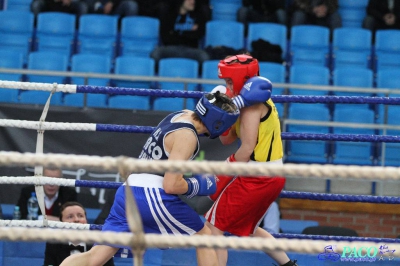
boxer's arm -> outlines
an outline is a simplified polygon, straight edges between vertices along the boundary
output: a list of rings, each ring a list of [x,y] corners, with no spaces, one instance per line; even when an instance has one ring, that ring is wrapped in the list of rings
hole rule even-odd
[[[256,104],[243,109],[242,110],[240,118],[241,120],[240,128],[241,136],[241,144],[238,150],[236,151],[235,156],[236,161],[243,162],[248,162],[250,159],[251,154],[252,154],[257,143],[258,134],[258,130],[260,122],[261,115],[260,104]]]
[[[170,154],[168,160],[189,160],[193,153],[196,148],[197,142],[196,137],[192,130],[186,129],[181,129],[169,134],[166,138],[166,147]],[[167,172],[164,174],[163,187],[166,193],[171,194],[185,194],[188,190],[188,184],[183,177],[183,173]]]

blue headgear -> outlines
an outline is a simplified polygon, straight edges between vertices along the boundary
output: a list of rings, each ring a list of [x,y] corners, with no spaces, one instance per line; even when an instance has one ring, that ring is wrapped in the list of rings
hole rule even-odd
[[[239,116],[239,111],[232,113],[227,112],[223,110],[217,106],[213,105],[213,103],[216,99],[214,98],[210,100],[207,99],[206,95],[203,95],[201,99],[198,102],[195,108],[195,113],[197,113],[210,134],[210,138],[213,139],[219,136],[235,123]]]

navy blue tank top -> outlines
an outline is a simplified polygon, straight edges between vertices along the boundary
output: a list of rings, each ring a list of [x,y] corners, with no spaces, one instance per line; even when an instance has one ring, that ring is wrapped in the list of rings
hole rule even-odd
[[[158,125],[147,140],[139,156],[139,159],[154,160],[168,160],[169,154],[165,149],[165,138],[168,134],[177,130],[184,129],[188,129],[192,130],[195,135],[197,139],[197,143],[196,148],[190,160],[194,159],[197,154],[199,150],[199,141],[197,133],[195,127],[189,122],[177,121],[179,122],[171,122],[176,118],[183,114],[183,111],[179,111],[170,114],[163,119]]]

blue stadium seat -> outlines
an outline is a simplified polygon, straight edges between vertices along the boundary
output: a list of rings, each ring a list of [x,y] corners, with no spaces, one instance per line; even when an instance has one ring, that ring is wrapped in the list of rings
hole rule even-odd
[[[400,69],[382,69],[377,72],[376,83],[377,81],[377,88],[388,89],[400,90]],[[377,120],[376,122],[381,124],[384,123],[385,119],[385,105],[381,104],[379,104],[376,108],[378,112],[377,116]],[[391,93],[387,94],[382,94],[380,93],[376,96],[383,97],[400,97],[400,94]]]
[[[20,11],[16,10],[14,11],[0,11],[0,49],[12,49],[23,53],[24,65],[27,61],[27,55],[31,50],[33,34],[34,26],[34,18],[33,14],[27,11]]]
[[[375,63],[377,64],[381,57],[382,59],[383,60],[389,58],[392,56],[399,58],[400,50],[400,30],[395,29],[397,30],[377,30],[375,34],[376,39],[375,42]],[[384,55],[387,55],[387,57],[383,58]],[[376,64],[375,67],[377,68]],[[378,68],[376,71],[379,70]]]
[[[36,35],[36,45],[38,51],[52,51],[57,52],[70,56],[74,50],[75,27],[76,21],[75,15],[59,12],[45,12],[38,14],[37,22]]]
[[[329,155],[328,145],[326,141],[300,140],[292,140],[286,145],[288,146],[286,160],[287,162],[304,163],[328,163]],[[331,120],[329,110],[325,105],[319,104],[290,104],[288,111],[288,119],[317,121],[328,122]],[[329,126],[319,126],[297,125],[289,124],[286,132],[300,133],[329,134]]]
[[[319,222],[318,221],[310,220],[297,220],[281,219],[280,222],[280,226],[283,232],[283,233],[294,234],[301,234],[304,229],[310,226],[318,226],[319,224]]]
[[[333,68],[332,66],[333,69],[337,68],[346,67],[367,68],[365,69],[370,68],[371,64],[370,65],[371,59],[370,54],[368,54],[364,52],[353,51],[347,50],[337,50],[333,55],[332,53],[333,62],[332,60]]]
[[[121,24],[120,45],[120,51],[122,55],[145,56],[150,56],[150,54],[153,50],[158,44],[159,40],[159,31],[160,23],[159,19],[151,17],[143,16],[131,16],[122,18]]]
[[[327,66],[329,62],[329,48],[330,44],[329,39],[329,29],[325,27],[314,25],[299,25],[291,27],[290,52],[290,61],[293,65],[302,63],[307,64],[314,64],[323,66]]]
[[[336,164],[355,165],[374,165],[373,151],[374,145],[369,142],[351,142],[335,141],[333,149],[334,149],[332,163]],[[333,121],[338,122],[353,123],[374,124],[374,117],[375,115],[373,111],[369,109],[354,108],[350,106],[336,105],[334,110]],[[372,135],[375,131],[374,129],[364,128],[334,127],[333,129],[333,133],[338,134],[365,134]]]
[[[232,21],[236,21],[237,19],[237,12],[240,7],[242,7],[242,3],[240,2],[228,1],[214,1],[212,5],[212,20]]]
[[[384,165],[387,166],[394,166],[399,167],[400,165],[399,157],[400,151],[400,143],[385,143]],[[400,106],[394,105],[389,105],[388,108],[388,115],[387,124],[390,125],[400,126],[400,120],[398,119],[400,110]],[[387,130],[386,135],[400,136],[400,130]]]
[[[68,59],[66,55],[61,54],[54,52],[30,52],[28,59],[28,69],[31,70],[56,71],[67,71],[68,65]],[[21,91],[20,96],[20,102],[24,103],[39,104],[45,104],[50,94],[49,92],[41,91]],[[37,75],[29,74],[26,79],[30,82],[46,83],[50,83],[65,84],[66,80],[66,76],[44,75]],[[56,92],[51,99],[51,104],[62,105],[62,92]]]
[[[332,42],[333,48],[333,52],[340,50],[347,50],[365,52],[371,54],[372,44],[372,34],[370,30],[359,28],[345,27],[341,27],[343,28],[338,28],[334,29],[333,34],[333,38]]]
[[[342,21],[342,26],[345,27],[354,27],[361,28],[363,20],[364,19],[366,15],[366,11],[365,9],[353,8],[339,8],[339,14],[341,15]]]
[[[326,67],[321,66],[305,65],[295,65],[290,68],[289,82],[294,84],[317,85],[329,85],[330,76],[329,69]],[[326,95],[330,91],[319,90],[297,89],[290,88],[289,90],[291,95]]]
[[[247,50],[252,51],[252,47],[251,42],[259,40],[257,39],[262,39],[271,43],[279,45],[282,49],[282,59],[286,59],[287,41],[287,27],[284,25],[276,23],[248,23],[248,35],[246,41],[246,46]]]
[[[110,74],[111,66],[111,60],[108,55],[88,54],[76,54],[72,56],[71,71],[74,72],[97,73],[98,74]],[[87,84],[85,84],[85,78],[81,77],[72,77],[71,80],[72,84],[82,85],[101,86],[108,86],[111,81],[107,78],[87,78]],[[93,94],[87,93],[87,99],[86,106],[93,107],[107,107],[107,98],[108,98],[106,94]],[[84,106],[84,94],[64,94],[64,104],[70,106],[77,106],[81,107]]]
[[[118,25],[118,17],[102,14],[85,14],[80,17],[79,23],[79,27],[77,39],[78,43],[77,48],[79,53],[91,53],[95,54],[108,55],[112,60],[114,57],[116,52],[116,48]]]
[[[273,84],[273,88],[272,95],[281,95],[285,94],[285,89],[280,87],[276,87],[273,83],[285,83],[286,77],[286,70],[284,65],[282,64],[275,63],[271,62],[259,62],[260,72],[260,76],[262,76],[268,78]]]
[[[4,2],[6,2],[6,5],[4,9],[8,11],[21,11],[30,12],[30,5],[32,1],[30,0],[8,0]]]
[[[336,86],[358,87],[369,88],[373,88],[373,71],[369,69],[360,67],[337,67],[333,72],[333,85]],[[373,94],[369,92],[368,93],[354,92],[334,91],[334,94],[338,96],[370,96]]]
[[[395,69],[400,70],[400,53],[379,53],[375,55],[375,72],[377,73],[381,70],[390,69],[388,70]]]
[[[154,59],[145,57],[123,56],[116,58],[115,74],[120,75],[143,76],[154,76],[155,66]],[[150,110],[150,96],[119,95],[110,96],[109,101],[109,107],[114,108],[137,109],[146,110]],[[145,81],[134,81],[114,80],[113,83],[118,87],[140,88],[143,89],[151,89],[152,85],[151,82]]]
[[[213,47],[220,46],[224,46],[235,49],[239,50],[245,48],[244,35],[244,24],[236,21],[217,21],[212,20],[207,22],[206,25],[205,43],[204,46],[206,47],[210,46]]]
[[[210,92],[215,86],[219,85],[224,84],[224,80],[219,79],[218,74],[218,64],[220,60],[208,60],[203,62],[202,67],[202,74],[201,78],[206,79],[213,79],[218,80],[220,81],[214,84],[202,84],[202,90],[206,92]]]
[[[159,77],[192,78],[198,78],[199,65],[196,60],[181,58],[168,58],[159,60]],[[186,108],[190,109],[194,108],[195,101],[191,98],[184,99],[182,98],[161,98],[161,97],[154,100],[153,110],[173,111],[180,110],[184,108],[184,103],[186,99]],[[160,82],[160,88],[164,90],[185,90],[185,84],[178,82]],[[188,91],[192,91],[196,90],[196,84],[190,83],[186,85]]]
[[[371,31],[360,28],[345,27],[341,28],[336,28],[333,32],[332,48],[332,52],[334,67],[338,66],[342,66],[348,64],[351,66],[356,65],[360,65],[364,67],[371,67],[372,41],[372,35]]]
[[[0,50],[0,68],[4,68],[21,69],[23,68],[23,57],[22,53],[17,51],[3,49],[5,50]],[[1,88],[0,91],[0,102],[18,102],[18,95],[19,91],[16,89],[5,89]],[[21,81],[22,74],[0,73],[0,80],[15,81]]]

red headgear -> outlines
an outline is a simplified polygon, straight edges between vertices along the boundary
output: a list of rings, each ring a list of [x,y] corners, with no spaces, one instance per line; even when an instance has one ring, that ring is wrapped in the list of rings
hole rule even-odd
[[[244,84],[249,78],[259,75],[259,69],[258,60],[249,55],[241,54],[242,55],[237,55],[221,60],[218,65],[218,77],[222,79],[226,78],[230,78],[233,83],[233,87],[234,95],[238,95]]]

